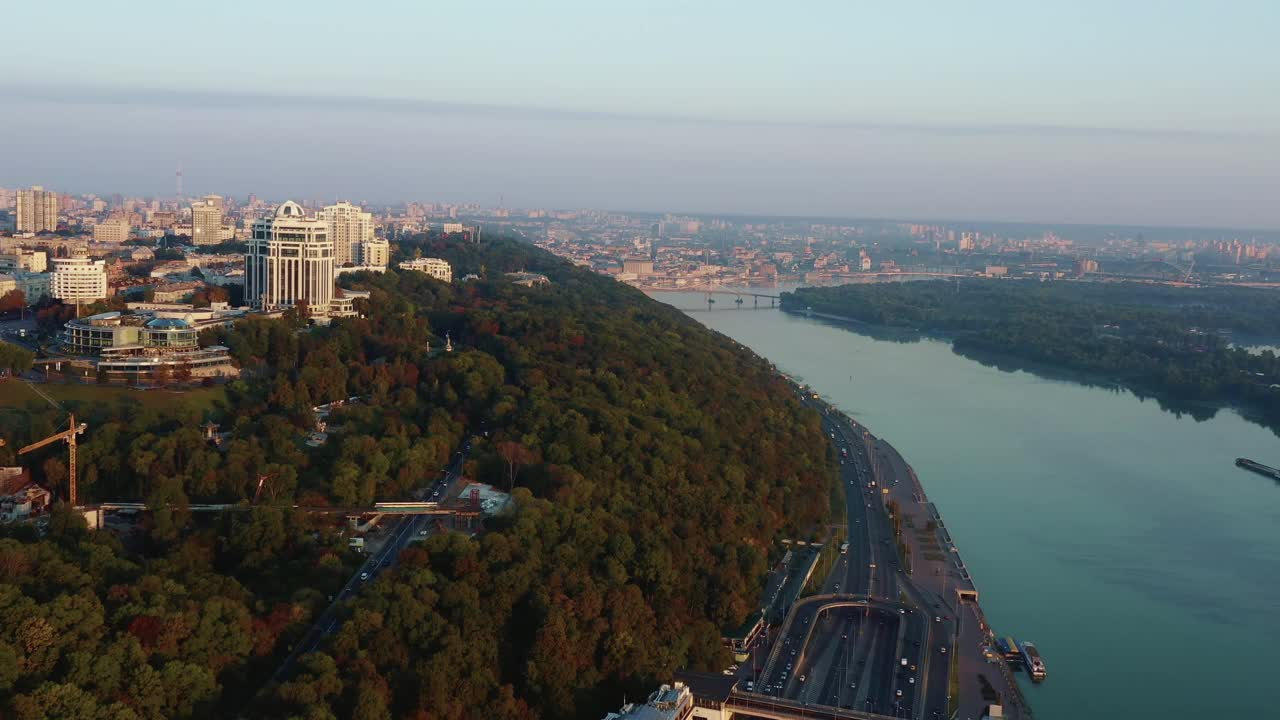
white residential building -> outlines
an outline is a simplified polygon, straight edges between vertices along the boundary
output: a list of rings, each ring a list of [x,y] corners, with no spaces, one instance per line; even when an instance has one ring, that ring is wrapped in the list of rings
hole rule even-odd
[[[365,243],[374,240],[374,226],[372,214],[348,202],[344,201],[322,208],[318,217],[328,222],[330,238],[334,247],[335,264],[340,267],[349,264],[374,264],[361,261],[361,253]]]
[[[223,211],[220,198],[215,195],[192,204],[192,212],[191,235],[193,245],[215,245],[222,242],[221,234],[223,218]]]
[[[69,258],[54,258],[52,277],[50,283],[50,294],[55,298],[69,303],[90,302],[107,298],[108,294],[107,273],[104,260],[90,258],[82,249]]]
[[[129,240],[131,228],[127,220],[120,218],[112,218],[99,223],[93,227],[93,239],[95,243],[106,243],[119,244]]]
[[[11,273],[15,271],[26,271],[34,273],[44,273],[48,268],[46,251],[33,251],[22,248],[15,248],[11,253],[0,255],[0,272]]]
[[[448,262],[439,258],[418,258],[408,261],[404,261],[399,264],[400,269],[423,272],[443,282],[452,282],[452,268]]]
[[[55,192],[47,191],[41,186],[33,186],[32,188],[18,191],[17,198],[16,233],[54,232],[57,228],[58,216],[58,198]]]
[[[305,302],[311,314],[326,317],[334,297],[335,258],[333,245],[328,236],[328,223],[322,219],[307,216],[301,206],[289,200],[277,207],[272,217],[254,221],[245,260],[245,298],[255,307],[266,310],[280,310]]]
[[[389,264],[390,252],[390,244],[386,239],[378,238],[372,238],[363,242],[361,246],[360,265],[371,267],[385,267]]]

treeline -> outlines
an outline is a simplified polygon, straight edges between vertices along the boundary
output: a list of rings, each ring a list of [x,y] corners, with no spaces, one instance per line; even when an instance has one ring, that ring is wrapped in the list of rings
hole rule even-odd
[[[259,684],[279,663],[279,650],[300,636],[303,620],[350,576],[339,543],[317,541],[307,518],[276,507],[227,516],[210,525],[191,526],[176,536],[150,522],[139,547],[128,549],[110,533],[86,530],[83,519],[59,505],[48,519],[47,535],[39,540],[30,526],[6,528],[0,547],[0,714],[19,720],[162,720],[192,717],[231,717],[251,699]]]
[[[598,717],[622,698],[645,693],[679,667],[714,668],[727,660],[718,638],[756,609],[774,539],[824,521],[833,468],[818,420],[765,362],[665,305],[524,244],[499,239],[480,245],[411,238],[399,250],[450,259],[458,277],[473,272],[481,279],[445,285],[413,271],[343,277],[343,283],[371,291],[370,301],[357,301],[361,316],[310,329],[299,313],[279,321],[249,320],[204,335],[202,342],[225,344],[246,372],[212,409],[159,410],[135,401],[74,407],[91,425],[81,444],[81,494],[87,498],[144,499],[157,509],[142,541],[128,552],[97,538],[58,546],[70,563],[117,562],[170,570],[175,584],[240,583],[246,612],[211,622],[280,627],[213,664],[183,654],[183,639],[147,663],[162,676],[171,656],[210,668],[211,692],[197,695],[160,683],[156,692],[201,698],[197,703],[164,706],[165,717],[222,717],[266,677],[251,658],[278,659],[323,605],[323,591],[304,571],[341,573],[336,539],[287,512],[266,507],[207,528],[182,509],[190,501],[247,501],[261,476],[269,476],[262,504],[358,504],[402,498],[437,475],[459,442],[482,427],[465,474],[516,493],[516,510],[476,538],[443,535],[407,552],[401,565],[372,583],[347,610],[347,623],[320,652],[302,659],[300,675],[258,697],[254,717]],[[35,719],[49,691],[88,695],[101,707],[138,712],[133,692],[94,684],[71,662],[78,640],[32,673],[22,661],[0,710]],[[115,579],[90,574],[70,585],[98,599],[114,628],[128,629],[144,608],[110,604]],[[318,403],[360,397],[329,416],[329,443],[315,450],[301,443]],[[60,417],[33,407],[25,424],[0,416],[13,445],[52,430]],[[533,289],[512,285],[501,273],[524,269],[549,275],[553,284]],[[228,434],[220,449],[206,441],[200,425],[210,419]],[[59,482],[56,453],[49,452],[45,469]],[[59,593],[55,584],[28,595],[39,600]],[[456,352],[441,352],[446,332]],[[54,539],[32,545],[51,553]]]
[[[1248,414],[1280,431],[1280,358],[1270,351],[1255,353],[1231,346],[1231,337],[1280,337],[1280,293],[1246,288],[1188,288],[1139,283],[1030,282],[970,279],[955,283],[943,281],[856,285],[827,288],[803,288],[783,296],[782,307],[794,311],[812,310],[879,325],[951,334],[955,351],[984,360],[996,355],[1114,378],[1139,392],[1153,392],[1175,401],[1241,405]]]

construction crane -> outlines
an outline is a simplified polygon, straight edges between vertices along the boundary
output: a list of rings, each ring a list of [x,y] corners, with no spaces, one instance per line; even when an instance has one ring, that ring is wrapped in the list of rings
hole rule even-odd
[[[64,440],[68,443],[69,455],[68,471],[69,477],[69,502],[72,507],[77,507],[78,496],[77,491],[76,458],[76,436],[83,433],[88,426],[84,423],[77,424],[74,413],[70,415],[68,429],[21,448],[17,454],[22,455],[43,447],[60,440]]]

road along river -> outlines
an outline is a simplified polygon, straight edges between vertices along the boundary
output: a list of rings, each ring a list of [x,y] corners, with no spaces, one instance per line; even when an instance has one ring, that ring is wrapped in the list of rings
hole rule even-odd
[[[1034,641],[1047,662],[1048,681],[1023,688],[1038,720],[1083,718],[1280,717],[1280,703],[1267,680],[1280,635],[1280,484],[1232,465],[1238,455],[1280,467],[1280,438],[1226,410],[1205,421],[1176,416],[1127,392],[992,368],[954,354],[944,340],[901,342],[877,339],[826,322],[769,310],[737,309],[723,298],[711,312],[700,293],[653,293],[655,298],[691,312],[691,316],[769,359],[893,445],[911,463],[948,526],[981,593],[981,604],[996,633]]]

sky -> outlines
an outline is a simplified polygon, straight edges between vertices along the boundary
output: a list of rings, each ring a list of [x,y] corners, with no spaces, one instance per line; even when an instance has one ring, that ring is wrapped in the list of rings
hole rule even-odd
[[[486,205],[780,215],[922,218],[1280,228],[1280,54],[1272,48],[1280,1],[1126,1],[912,3],[800,0],[454,2],[227,0],[212,4],[134,0],[126,4],[65,0],[59,3],[19,2],[6,9],[0,58],[0,186],[40,184],[64,191],[173,196],[175,169],[183,168],[185,192],[326,200],[479,202]]]

